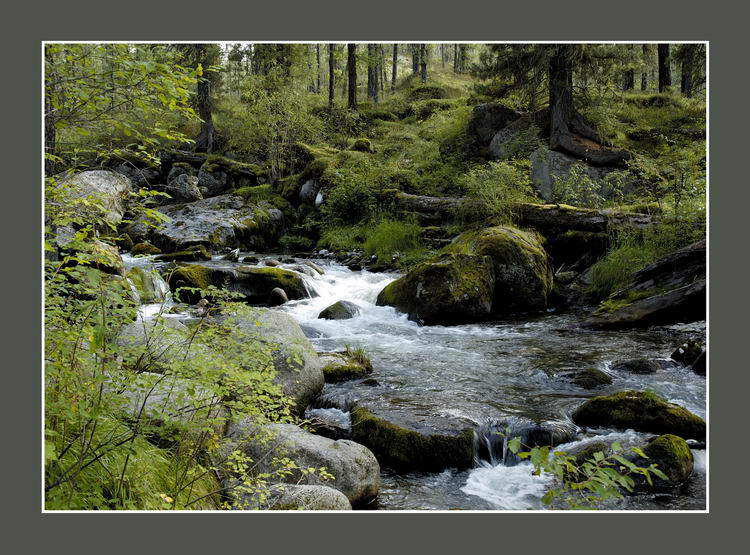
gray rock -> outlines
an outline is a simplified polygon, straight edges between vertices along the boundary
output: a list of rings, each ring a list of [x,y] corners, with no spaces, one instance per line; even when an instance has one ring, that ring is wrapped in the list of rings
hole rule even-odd
[[[316,272],[321,275],[325,274],[325,271],[318,265],[313,262],[309,261],[303,261],[302,264],[303,264],[310,267],[311,268]]]
[[[159,317],[146,320],[140,319],[124,327],[120,332],[116,341],[121,348],[140,355],[136,370],[159,373],[171,362],[185,355],[185,351],[189,345],[189,332],[186,326],[174,318],[163,318]]]
[[[269,306],[278,306],[284,304],[289,301],[289,299],[285,291],[281,288],[276,287],[272,290],[270,295]]]
[[[171,202],[192,202],[204,199],[198,187],[198,179],[194,176],[184,173],[177,176],[164,187],[164,191],[171,196]]]
[[[337,320],[349,319],[357,316],[361,313],[359,307],[355,304],[349,301],[341,300],[321,311],[318,317],[322,319]]]
[[[488,145],[497,132],[520,117],[521,113],[498,103],[485,103],[474,107],[468,126],[469,133],[474,135],[483,146]]]
[[[313,204],[315,203],[315,200],[321,188],[321,183],[316,179],[308,179],[302,186],[298,195],[298,199],[300,203]]]
[[[160,175],[160,169],[153,167],[138,168],[129,163],[123,163],[113,170],[129,179],[134,187],[139,188],[151,188],[157,181]]]
[[[209,197],[218,195],[224,192],[228,186],[228,177],[226,172],[209,164],[204,164],[200,169],[198,173],[198,187],[205,188]]]
[[[301,467],[325,468],[327,472],[334,476],[334,480],[325,482],[316,474],[304,475],[296,470],[284,479],[293,483],[302,483],[312,485],[327,485],[336,489],[344,494],[352,505],[361,506],[373,500],[378,495],[380,484],[380,466],[371,451],[362,445],[348,440],[333,440],[312,434],[292,424],[269,424],[261,430],[249,418],[238,422],[231,422],[228,431],[229,444],[225,449],[240,449],[256,462],[258,472],[267,472],[273,470],[268,454],[270,450],[275,457],[288,457]]]
[[[590,166],[581,160],[565,154],[545,148],[539,148],[531,154],[531,178],[532,184],[543,199],[547,201],[556,201],[554,190],[555,183],[568,178],[574,165],[578,166],[596,185],[598,189],[597,194],[606,199],[614,198],[618,193],[607,180],[607,176],[618,169]],[[632,183],[625,183],[622,192],[627,193],[632,191]]]
[[[127,271],[126,278],[131,282],[138,292],[142,303],[159,303],[164,301],[169,297],[170,293],[169,287],[159,273],[154,270],[136,266]]]
[[[295,510],[318,511],[347,511],[352,510],[351,504],[346,496],[341,492],[331,487],[325,485],[293,484],[277,484],[271,488],[270,498],[266,504],[256,508],[267,510]]]
[[[280,235],[283,225],[283,213],[265,202],[254,205],[246,205],[242,197],[234,195],[223,195],[186,204],[179,204],[158,208],[172,220],[150,233],[151,241],[164,251],[180,251],[197,244],[210,245],[214,248],[228,247],[263,248],[275,243]]]
[[[102,217],[108,222],[116,225],[121,221],[126,209],[126,198],[132,187],[130,180],[119,173],[105,170],[90,170],[71,175],[67,174],[55,178],[62,181],[61,185],[70,188],[72,199],[89,199],[94,201],[99,205],[95,207],[81,207],[80,211],[84,217]]]

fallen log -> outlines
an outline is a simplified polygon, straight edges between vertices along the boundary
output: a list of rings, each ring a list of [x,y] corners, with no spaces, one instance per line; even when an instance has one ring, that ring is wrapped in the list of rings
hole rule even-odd
[[[509,207],[516,217],[518,225],[544,230],[549,229],[603,232],[613,227],[627,226],[641,228],[655,224],[658,220],[657,216],[611,209],[588,209],[559,204],[519,203]],[[487,218],[487,213],[481,201],[465,197],[434,197],[410,194],[393,189],[382,192],[384,200],[393,202],[396,207],[405,211],[414,212],[440,220],[459,219],[466,221],[481,221]]]

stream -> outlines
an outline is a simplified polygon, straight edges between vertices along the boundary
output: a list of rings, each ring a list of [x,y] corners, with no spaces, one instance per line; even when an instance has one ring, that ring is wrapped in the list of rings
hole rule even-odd
[[[580,328],[583,313],[555,311],[478,324],[455,326],[419,326],[392,308],[375,306],[378,293],[399,274],[353,271],[331,260],[313,258],[326,274],[304,277],[307,288],[317,296],[287,303],[279,308],[295,317],[318,352],[337,351],[349,346],[364,348],[373,362],[375,386],[362,385],[359,380],[326,385],[315,410],[346,422],[348,415],[340,410],[355,400],[379,408],[384,413],[405,417],[443,417],[461,420],[478,427],[521,419],[571,426],[570,414],[585,399],[626,389],[651,390],[704,418],[706,411],[706,379],[681,366],[646,375],[618,373],[610,368],[615,361],[634,357],[665,358],[687,337],[705,337],[705,322],[635,330],[593,331]],[[384,510],[516,510],[543,509],[541,498],[549,485],[549,477],[532,475],[529,463],[508,464],[490,447],[490,457],[477,457],[476,467],[466,471],[446,470],[440,473],[395,474],[384,469],[378,507]],[[695,467],[692,478],[675,493],[631,496],[607,505],[604,509],[673,510],[703,510],[706,502],[706,451],[694,449]],[[572,372],[593,366],[611,375],[613,383],[589,392],[570,382]],[[360,307],[360,315],[348,320],[318,320],[318,313],[338,300],[349,300]],[[597,430],[627,445],[649,436],[631,431]],[[127,266],[152,266],[150,258],[123,257]],[[563,450],[597,438],[590,433],[557,448]],[[159,305],[142,305],[141,315],[146,317],[159,311]],[[216,258],[204,265],[231,267],[241,265]],[[296,264],[281,264],[288,270]]]

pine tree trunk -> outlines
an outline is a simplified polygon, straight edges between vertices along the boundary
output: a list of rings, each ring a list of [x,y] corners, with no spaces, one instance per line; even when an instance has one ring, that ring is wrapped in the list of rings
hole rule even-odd
[[[47,46],[45,49],[45,79],[44,102],[44,151],[46,155],[54,156],[56,152],[56,119],[52,107],[51,96],[55,94],[55,90],[52,84],[54,77],[54,59]],[[45,177],[49,177],[55,173],[55,162],[45,156],[44,165]]]
[[[681,93],[687,97],[692,97],[694,90],[694,75],[695,71],[697,46],[696,44],[686,44],[684,47],[685,51],[683,53],[681,69]]]
[[[378,47],[379,55],[379,61],[378,65],[379,71],[378,76],[380,91],[381,98],[385,98],[385,84],[386,80],[385,69],[385,52],[384,47],[381,43]]]
[[[599,166],[622,165],[630,156],[628,152],[610,148],[599,134],[587,124],[583,118],[575,109],[573,103],[573,76],[572,55],[575,45],[565,44],[552,47],[554,51],[549,64],[550,149],[562,151],[582,159],[590,164]]]
[[[658,44],[658,62],[659,78],[658,87],[660,93],[667,92],[671,89],[671,75],[670,44]]]
[[[392,92],[395,92],[396,88],[397,75],[398,55],[398,44],[394,44],[393,47],[392,70],[391,89]]]
[[[329,57],[328,61],[329,71],[329,91],[328,105],[329,109],[333,109],[334,105],[335,83],[334,75],[335,53],[335,45],[329,42],[328,47],[328,53]]]
[[[445,69],[446,59],[446,54],[445,45],[441,43],[440,47],[441,59],[441,65],[442,69]]]
[[[321,90],[321,61],[320,44],[316,44],[316,49],[317,71],[316,93],[320,94]]]
[[[630,91],[634,89],[635,85],[635,69],[627,69],[624,73],[624,80],[623,89],[626,91]],[[627,46],[628,50],[633,50],[635,46],[631,44]]]
[[[426,44],[420,44],[420,62],[421,76],[421,80],[424,84],[427,80],[427,48]]]
[[[374,103],[378,103],[378,84],[377,53],[377,45],[373,44],[368,44],[368,55],[367,59],[368,75],[367,87],[368,89],[368,96],[372,99]]]
[[[357,107],[356,90],[357,86],[356,59],[356,51],[357,45],[353,43],[349,43],[347,46],[348,53],[347,62],[348,84],[348,108],[356,111]]]
[[[416,76],[419,72],[419,46],[414,44],[410,45],[412,57],[412,74]]]
[[[645,64],[641,74],[641,91],[646,91],[648,87],[647,71],[649,60],[649,48],[647,44],[642,45],[643,58],[644,64]]]
[[[199,117],[202,119],[199,133],[195,141],[195,151],[200,152],[212,153],[213,145],[215,131],[212,114],[211,87],[211,83],[208,77],[204,74],[197,82],[196,93],[196,105]],[[196,45],[198,62],[205,68],[209,66],[208,53],[208,45]]]
[[[453,60],[453,69],[454,73],[458,73],[458,45],[454,43]]]

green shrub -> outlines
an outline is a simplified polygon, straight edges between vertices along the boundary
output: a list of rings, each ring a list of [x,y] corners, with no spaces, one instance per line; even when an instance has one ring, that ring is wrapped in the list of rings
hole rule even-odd
[[[388,219],[383,219],[376,225],[368,235],[364,245],[364,250],[367,255],[376,255],[379,262],[391,262],[394,254],[413,255],[415,251],[423,251],[425,248],[421,240],[421,227],[417,224]]]
[[[460,179],[461,187],[471,196],[480,201],[487,215],[502,223],[512,223],[514,219],[513,204],[534,200],[530,182],[528,162],[491,162],[485,165],[475,167]]]
[[[327,249],[336,252],[346,252],[361,249],[366,239],[365,231],[360,226],[335,226],[327,228],[322,231],[318,243],[318,247]]]
[[[298,235],[284,235],[279,240],[279,245],[287,251],[309,251],[316,245],[312,239]]]
[[[356,168],[344,167],[326,171],[323,177],[324,181],[330,184],[324,193],[325,201],[321,210],[326,220],[332,224],[351,224],[365,220],[371,215],[376,205],[375,195],[367,182],[362,180],[362,174]]]

